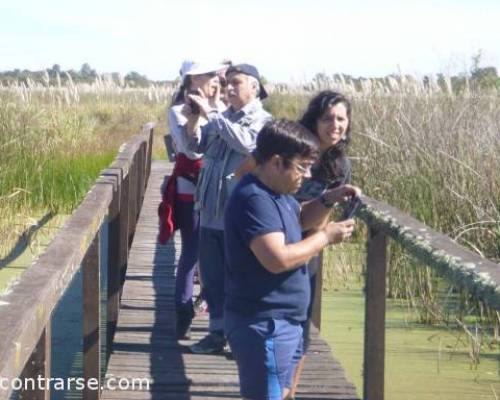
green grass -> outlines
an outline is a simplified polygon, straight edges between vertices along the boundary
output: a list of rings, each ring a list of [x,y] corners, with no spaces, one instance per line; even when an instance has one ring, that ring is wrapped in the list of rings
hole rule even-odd
[[[155,91],[128,91],[117,88],[89,88],[73,86],[58,89],[33,86],[29,88],[4,88],[0,90],[0,198],[0,232],[2,239],[0,246],[0,259],[9,253],[20,234],[31,224],[34,216],[48,212],[59,213],[71,213],[94,183],[101,170],[109,165],[117,154],[119,146],[140,131],[142,124],[151,121],[158,123],[157,133],[163,133],[165,129],[165,103],[167,99],[158,95]],[[163,147],[155,139],[154,156],[159,158]]]
[[[18,164],[13,164],[3,182],[5,192],[13,191],[17,188],[24,188],[15,201],[20,208],[47,208],[56,212],[69,212],[80,203],[86,193],[99,175],[100,171],[108,165],[115,158],[115,153],[111,151],[97,154],[79,154],[71,155],[61,154],[45,157],[34,156],[25,158]]]

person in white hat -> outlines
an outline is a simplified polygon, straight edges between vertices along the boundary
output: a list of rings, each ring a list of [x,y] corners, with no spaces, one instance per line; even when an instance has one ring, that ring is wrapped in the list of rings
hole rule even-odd
[[[181,237],[181,253],[177,268],[175,292],[176,326],[176,339],[188,339],[190,335],[190,326],[194,315],[194,311],[192,298],[195,267],[198,260],[199,225],[198,211],[194,211],[194,195],[199,172],[201,167],[201,154],[192,151],[187,147],[184,132],[187,121],[186,115],[190,115],[198,113],[197,105],[188,98],[188,93],[202,95],[216,108],[220,107],[225,108],[220,102],[216,101],[220,90],[218,72],[223,69],[225,65],[204,63],[187,60],[182,63],[180,71],[182,81],[181,86],[174,97],[173,104],[168,110],[168,119],[171,137],[175,147],[175,154],[176,163],[172,174],[164,190],[162,202],[159,207],[160,225],[160,232],[159,239],[160,243],[165,244],[176,229],[180,229]],[[199,124],[203,126],[207,121],[200,117]]]

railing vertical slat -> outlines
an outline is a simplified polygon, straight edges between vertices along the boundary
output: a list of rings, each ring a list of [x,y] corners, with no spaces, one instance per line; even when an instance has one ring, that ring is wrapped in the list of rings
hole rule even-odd
[[[153,134],[153,127],[149,125],[149,130],[150,134],[148,139],[147,156],[146,177],[146,181],[150,180],[149,179],[150,174],[151,170],[152,155],[153,139],[154,135]]]
[[[382,232],[372,227],[369,227],[367,250],[367,274],[366,278],[365,323],[364,354],[364,371],[363,396],[364,400],[383,400],[384,396],[384,368],[385,346],[385,312],[387,236]]]
[[[121,237],[120,204],[122,184],[122,169],[111,170],[116,178],[116,185],[114,188],[113,199],[109,207],[108,216],[109,223],[108,236],[108,277],[107,281],[108,285],[107,296],[107,334],[106,348],[107,352],[106,357],[108,360],[111,353],[113,339],[118,317],[120,297],[121,273],[120,253]]]
[[[137,202],[138,178],[137,168],[138,164],[138,156],[136,151],[134,154],[132,163],[129,170],[129,199],[128,197],[129,205],[129,232],[128,245],[130,246],[133,236],[135,229],[138,206]]]
[[[136,195],[137,213],[139,212],[142,200],[143,188],[142,176],[143,162],[143,144],[141,143],[138,149],[137,154],[137,161],[136,159],[137,165],[136,164],[137,172],[137,190]]]
[[[141,208],[143,200],[145,194],[146,184],[145,175],[146,177],[146,164],[145,166],[146,158],[146,154],[147,146],[146,142],[143,142],[140,149],[139,154],[139,173],[140,177],[139,178],[140,188],[139,205],[139,209]]]
[[[92,242],[82,263],[83,273],[83,340],[84,344],[83,349],[83,370],[84,378],[86,383],[83,395],[84,400],[92,400],[100,398],[101,371],[100,364],[100,259],[100,233],[98,232]],[[97,390],[93,390],[89,385],[90,379],[97,383]]]
[[[125,277],[128,257],[130,230],[131,229],[129,219],[129,194],[130,172],[123,179],[121,188],[120,199],[120,212],[119,217],[120,233],[120,245],[119,247],[120,251],[119,255],[120,277],[120,299],[121,297],[121,291]]]
[[[40,338],[36,347],[26,365],[21,376],[22,381],[30,378],[34,380],[34,384],[31,388],[31,384],[20,391],[19,399],[26,400],[50,400],[50,388],[49,381],[51,373],[51,325],[49,320]],[[37,378],[40,377],[40,382]]]

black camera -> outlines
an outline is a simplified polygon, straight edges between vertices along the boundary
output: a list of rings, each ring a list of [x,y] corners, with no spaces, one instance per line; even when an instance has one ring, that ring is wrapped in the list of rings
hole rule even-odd
[[[191,110],[192,114],[196,115],[200,114],[200,108],[198,104],[190,99],[189,98],[189,103]],[[189,95],[194,95],[199,96],[199,92],[196,90],[192,90],[187,93]]]
[[[343,212],[340,220],[342,221],[353,218],[361,206],[362,204],[361,198],[358,196],[354,196],[349,202],[346,206]]]

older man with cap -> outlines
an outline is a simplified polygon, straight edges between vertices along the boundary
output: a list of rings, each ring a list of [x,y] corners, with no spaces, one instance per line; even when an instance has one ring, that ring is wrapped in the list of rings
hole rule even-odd
[[[203,154],[202,167],[196,191],[196,205],[200,212],[200,237],[199,258],[204,297],[208,305],[210,318],[208,335],[190,347],[191,352],[205,354],[222,353],[226,342],[223,331],[224,283],[224,265],[225,261],[224,240],[224,211],[227,200],[236,183],[234,172],[248,155],[255,149],[257,134],[266,123],[273,117],[263,109],[261,100],[268,96],[262,84],[257,68],[248,64],[231,65],[226,72],[228,109],[222,112],[215,108],[201,92],[197,95],[189,95],[190,99],[199,105],[200,115],[209,121],[205,126],[199,127],[200,116],[190,113],[186,113],[187,123],[186,133],[190,137],[189,146],[192,150]]]

